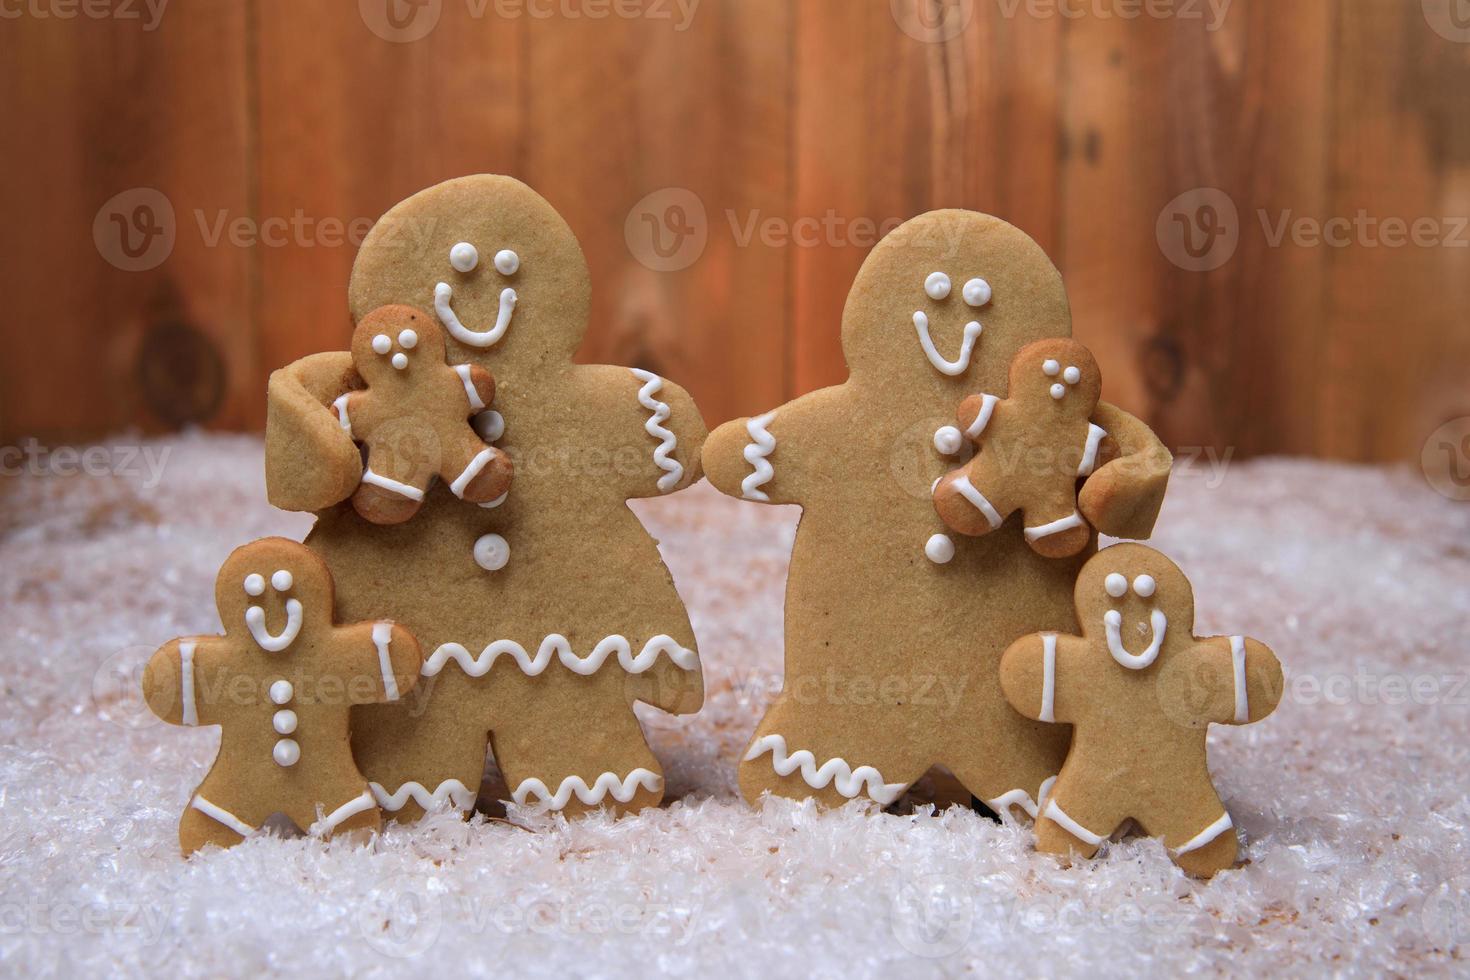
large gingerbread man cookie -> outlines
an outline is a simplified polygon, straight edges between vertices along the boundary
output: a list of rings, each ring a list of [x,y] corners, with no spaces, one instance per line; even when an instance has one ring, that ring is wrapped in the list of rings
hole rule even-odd
[[[184,812],[178,836],[185,856],[208,844],[236,845],[275,813],[284,813],[301,828],[326,837],[340,831],[376,830],[380,822],[379,808],[353,758],[349,741],[349,712],[353,705],[397,701],[415,687],[422,662],[420,647],[408,630],[385,620],[334,626],[334,583],[323,561],[298,542],[268,537],[235,550],[224,563],[216,581],[216,600],[225,635],[182,638],[166,644],[149,660],[142,683],[146,703],[163,720],[180,725],[219,725],[223,730],[219,755]]]
[[[485,444],[468,420],[486,411],[495,394],[495,380],[484,368],[474,365],[449,366],[446,362],[443,330],[424,313],[410,306],[391,305],[372,311],[359,322],[352,338],[352,365],[367,387],[341,395],[332,406],[345,432],[367,448],[368,460],[351,502],[359,514],[373,523],[389,524],[407,521],[417,512],[432,480],[439,476],[458,498],[477,504],[494,500],[507,491],[513,467],[503,451]]]
[[[349,305],[358,321],[390,303],[430,309],[446,336],[447,364],[494,376],[496,407],[476,416],[475,430],[513,459],[516,475],[505,497],[479,505],[459,499],[442,480],[430,487],[414,520],[395,525],[374,525],[345,502],[360,482],[360,466],[327,406],[364,384],[347,353],[315,355],[277,372],[271,381],[266,474],[273,504],[319,514],[307,544],[331,565],[344,614],[390,616],[414,630],[427,654],[419,691],[404,703],[359,709],[354,715],[354,750],[384,809],[407,819],[438,803],[469,809],[479,791],[488,744],[515,801],[570,813],[600,805],[626,811],[660,801],[663,775],[632,710],[638,700],[675,713],[693,712],[703,703],[702,676],[689,619],[655,545],[625,501],[673,492],[698,480],[705,429],[696,406],[682,389],[646,370],[573,363],[588,318],[590,285],[585,259],[571,229],[545,200],[516,179],[482,175],[453,180],[418,193],[389,211],[366,238],[353,268]]]
[[[1115,445],[1104,446],[1106,431],[1090,420],[1100,399],[1102,378],[1090,351],[1075,341],[1060,338],[1036,342],[1020,350],[1010,366],[1008,399],[985,393],[968,397],[958,412],[959,427],[942,436],[954,444],[961,434],[979,447],[976,456],[964,467],[940,482],[934,493],[936,509],[948,527],[960,533],[977,537],[997,529],[1015,512],[1022,512],[1024,538],[1037,553],[1052,558],[1069,557],[1085,549],[1091,539],[1091,528],[1078,509],[1077,480],[1093,475],[1102,453],[1104,461],[1114,455]]]
[[[1205,759],[1208,724],[1248,724],[1270,716],[1282,697],[1282,669],[1270,648],[1242,636],[1195,638],[1192,586],[1174,563],[1148,547],[1127,542],[1100,551],[1084,567],[1076,582],[1075,603],[1081,635],[1047,633],[1025,637],[1011,646],[1001,662],[1001,683],[1008,701],[1026,717],[1052,724],[1073,726],[1073,744],[1058,779],[1045,800],[1037,827],[1038,849],[1049,853],[1090,855],[1130,818],[1147,834],[1161,837],[1179,865],[1193,875],[1208,876],[1233,864],[1239,847],[1230,817],[1213,786]]]
[[[1033,240],[1000,219],[954,209],[922,215],[893,231],[869,255],[848,295],[841,337],[851,377],[843,384],[811,393],[756,418],[736,420],[714,431],[704,449],[705,470],[717,489],[745,500],[803,506],[787,586],[784,689],[762,719],[740,765],[741,790],[753,802],[765,791],[838,803],[861,796],[889,804],[935,763],[947,766],[976,796],[1008,814],[1034,814],[1039,789],[1060,767],[1069,734],[1016,714],[999,691],[999,660],[1009,642],[1032,631],[1075,627],[1070,591],[1083,557],[1055,560],[1035,553],[1016,521],[982,537],[953,539],[936,514],[930,495],[937,480],[958,464],[962,443],[952,423],[955,406],[977,391],[1005,397],[1011,359],[1028,343],[1070,336],[1072,318],[1060,274]],[[1112,534],[1148,536],[1167,481],[1169,457],[1145,424],[1101,402],[1094,414],[1116,442],[1120,456],[1088,479],[1104,485],[1095,525]]]

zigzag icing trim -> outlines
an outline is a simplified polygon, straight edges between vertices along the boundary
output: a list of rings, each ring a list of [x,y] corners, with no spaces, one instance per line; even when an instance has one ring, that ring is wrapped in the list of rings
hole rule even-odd
[[[755,740],[744,761],[751,761],[769,750],[772,755],[772,767],[778,775],[789,776],[799,768],[803,778],[812,788],[821,789],[832,783],[840,794],[850,799],[861,795],[866,785],[867,795],[876,802],[886,805],[893,803],[907,789],[908,783],[885,783],[878,769],[865,765],[854,769],[842,758],[831,758],[818,768],[813,752],[804,749],[788,754],[785,737],[779,735],[768,735]]]
[[[669,419],[671,410],[667,403],[658,400],[653,397],[663,386],[663,380],[653,373],[639,369],[630,369],[634,376],[645,383],[638,393],[638,399],[641,405],[653,414],[645,424],[645,430],[660,441],[660,445],[655,448],[653,458],[657,466],[667,472],[656,482],[660,492],[667,492],[677,486],[683,476],[684,471],[682,465],[670,456],[677,444],[675,434],[661,424]]]
[[[628,803],[641,787],[653,792],[662,792],[663,780],[660,775],[645,768],[636,768],[623,779],[613,772],[603,772],[590,787],[581,776],[574,775],[564,778],[554,795],[542,780],[533,777],[522,781],[513,792],[512,797],[517,804],[525,806],[534,794],[536,805],[549,810],[561,810],[569,803],[573,793],[585,805],[593,806],[601,804],[609,794],[619,803]]]
[[[421,783],[414,781],[405,782],[393,793],[389,793],[380,783],[370,782],[369,787],[376,802],[382,809],[392,812],[400,811],[410,799],[426,811],[434,809],[449,800],[457,810],[467,810],[473,807],[477,794],[458,780],[452,778],[441,782],[432,793]]]
[[[436,649],[421,668],[421,676],[431,676],[440,672],[448,661],[453,660],[471,677],[483,677],[503,654],[510,656],[527,676],[538,676],[549,666],[554,655],[567,669],[584,676],[594,675],[615,653],[620,666],[629,673],[641,673],[651,668],[661,654],[667,654],[674,664],[684,670],[698,670],[700,660],[694,650],[683,647],[667,635],[660,634],[650,639],[635,657],[629,639],[617,634],[604,637],[585,658],[576,656],[565,636],[551,633],[543,640],[534,656],[529,655],[524,647],[512,640],[497,640],[488,645],[477,655],[471,655],[465,647],[457,643],[446,643]]]
[[[776,418],[776,411],[750,419],[747,423],[746,428],[751,441],[743,450],[743,455],[747,463],[753,467],[753,472],[743,479],[741,485],[742,496],[748,499],[764,502],[769,502],[769,495],[758,488],[771,480],[774,475],[773,467],[768,459],[777,446],[776,439],[766,429]]]

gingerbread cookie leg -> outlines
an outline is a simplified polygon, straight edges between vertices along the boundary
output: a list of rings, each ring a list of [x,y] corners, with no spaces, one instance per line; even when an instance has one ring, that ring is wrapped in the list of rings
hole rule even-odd
[[[1086,858],[1092,857],[1100,847],[1127,818],[1127,813],[1111,811],[1095,802],[1104,797],[1096,790],[1091,790],[1065,772],[1059,778],[1041,809],[1036,826],[1037,849],[1041,852],[1064,856],[1073,854]]]
[[[207,846],[229,847],[239,843],[256,832],[265,815],[257,815],[249,801],[237,800],[222,786],[215,786],[211,792],[210,781],[206,780],[193,795],[180,820],[179,837],[181,853],[185,858]]]
[[[1064,558],[1081,552],[1091,540],[1092,530],[1077,508],[1075,494],[1070,491],[1066,496],[1044,500],[1036,507],[1024,511],[1024,537],[1033,550],[1047,558]]]
[[[473,503],[485,503],[496,499],[506,492],[510,484],[513,469],[509,457],[498,449],[487,446],[476,438],[468,437],[457,441],[453,451],[446,453],[446,464],[442,470],[442,476],[454,494],[461,499]]]
[[[1144,828],[1151,834],[1160,835],[1174,860],[1186,873],[1199,877],[1207,877],[1234,865],[1238,852],[1238,838],[1229,814],[1211,786],[1207,784],[1196,788],[1187,796],[1200,802],[1181,811],[1176,807],[1146,819]]]
[[[377,524],[394,524],[406,522],[415,515],[422,505],[431,474],[429,468],[404,457],[402,453],[394,452],[390,445],[380,444],[372,448],[362,476],[362,482],[351,498],[354,509],[366,519]]]

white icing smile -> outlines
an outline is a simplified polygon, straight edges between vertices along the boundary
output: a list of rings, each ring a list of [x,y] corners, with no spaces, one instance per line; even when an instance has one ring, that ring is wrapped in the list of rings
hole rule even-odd
[[[1152,638],[1142,653],[1135,655],[1128,652],[1121,637],[1122,615],[1118,610],[1108,610],[1104,617],[1105,630],[1109,652],[1119,664],[1129,669],[1138,670],[1146,668],[1153,664],[1159,654],[1167,630],[1167,619],[1162,610],[1154,609],[1150,615]]]
[[[914,315],[913,319],[922,349],[934,368],[947,376],[954,377],[964,373],[969,368],[975,345],[983,330],[983,326],[977,321],[972,321],[965,326],[960,356],[953,361],[947,360],[940,355],[935,346],[931,337],[927,315],[921,311],[917,311]]]
[[[452,336],[466,345],[483,348],[492,346],[504,336],[509,327],[519,296],[514,288],[507,287],[501,291],[497,321],[491,329],[480,331],[472,330],[463,325],[452,308],[453,288],[447,283],[439,281],[434,290],[434,308],[440,320]],[[478,264],[478,253],[471,243],[462,242],[455,245],[450,251],[450,265],[463,274],[471,272]],[[495,255],[493,265],[501,275],[512,275],[520,269],[520,258],[515,252],[505,248]]]
[[[266,625],[264,608],[259,605],[249,605],[245,612],[245,622],[256,644],[268,652],[280,652],[289,648],[299,634],[303,619],[303,606],[299,600],[292,598],[286,600],[287,624],[279,634],[271,634]],[[288,591],[295,583],[290,571],[282,569],[276,571],[270,580],[273,589],[279,592]],[[265,583],[263,576],[253,573],[246,577],[243,586],[248,595],[259,596],[264,593]]]

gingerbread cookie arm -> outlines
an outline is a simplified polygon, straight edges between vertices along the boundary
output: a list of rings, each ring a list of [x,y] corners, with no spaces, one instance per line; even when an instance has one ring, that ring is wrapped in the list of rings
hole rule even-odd
[[[266,444],[266,476],[269,501],[281,510],[313,511],[328,507],[352,495],[362,477],[361,457],[350,430],[329,407],[345,393],[363,387],[347,351],[311,355],[272,373],[269,381]]]
[[[609,452],[612,463],[610,480],[627,499],[661,496],[688,487],[701,477],[701,451],[708,432],[692,396],[673,382],[645,370],[606,365],[575,367],[576,401],[580,406],[581,444]]]
[[[1026,718],[1047,723],[1073,723],[1077,720],[1070,709],[1070,698],[1063,696],[1066,689],[1058,685],[1058,677],[1065,672],[1075,677],[1079,659],[1086,658],[1086,642],[1078,637],[1048,633],[1040,633],[1022,637],[1007,649],[1001,660],[1000,681],[1002,692],[1014,709]],[[1064,671],[1064,665],[1074,669]]]
[[[422,650],[414,635],[404,627],[388,621],[358,623],[334,630],[334,658],[352,704],[367,704],[398,701],[417,684],[423,662]]]
[[[717,428],[706,443],[704,453],[705,474],[717,489],[732,497],[770,504],[800,504],[811,473],[811,465],[804,445],[809,443],[808,434],[821,431],[833,414],[828,407],[836,404],[837,389],[825,389],[805,395],[762,415],[730,421]]]
[[[154,714],[169,724],[189,726],[218,724],[220,720],[212,707],[218,703],[223,691],[225,652],[218,647],[219,637],[187,637],[170,641],[153,654],[145,669],[141,686],[145,701]]]
[[[1151,535],[1162,503],[1169,478],[1172,456],[1148,426],[1129,414],[1105,402],[1099,402],[1091,420],[1107,434],[1100,450],[1106,456],[1117,456],[1098,466],[1079,493],[1079,508],[1083,516],[1102,533],[1120,538],[1145,539]]]
[[[1198,723],[1234,724],[1240,725],[1258,722],[1273,713],[1283,696],[1283,672],[1279,660],[1271,649],[1257,640],[1240,636],[1220,636],[1202,640],[1195,646],[1180,655],[1179,676],[1188,678],[1188,686],[1180,693],[1188,693],[1190,704],[1202,705],[1197,714]]]

